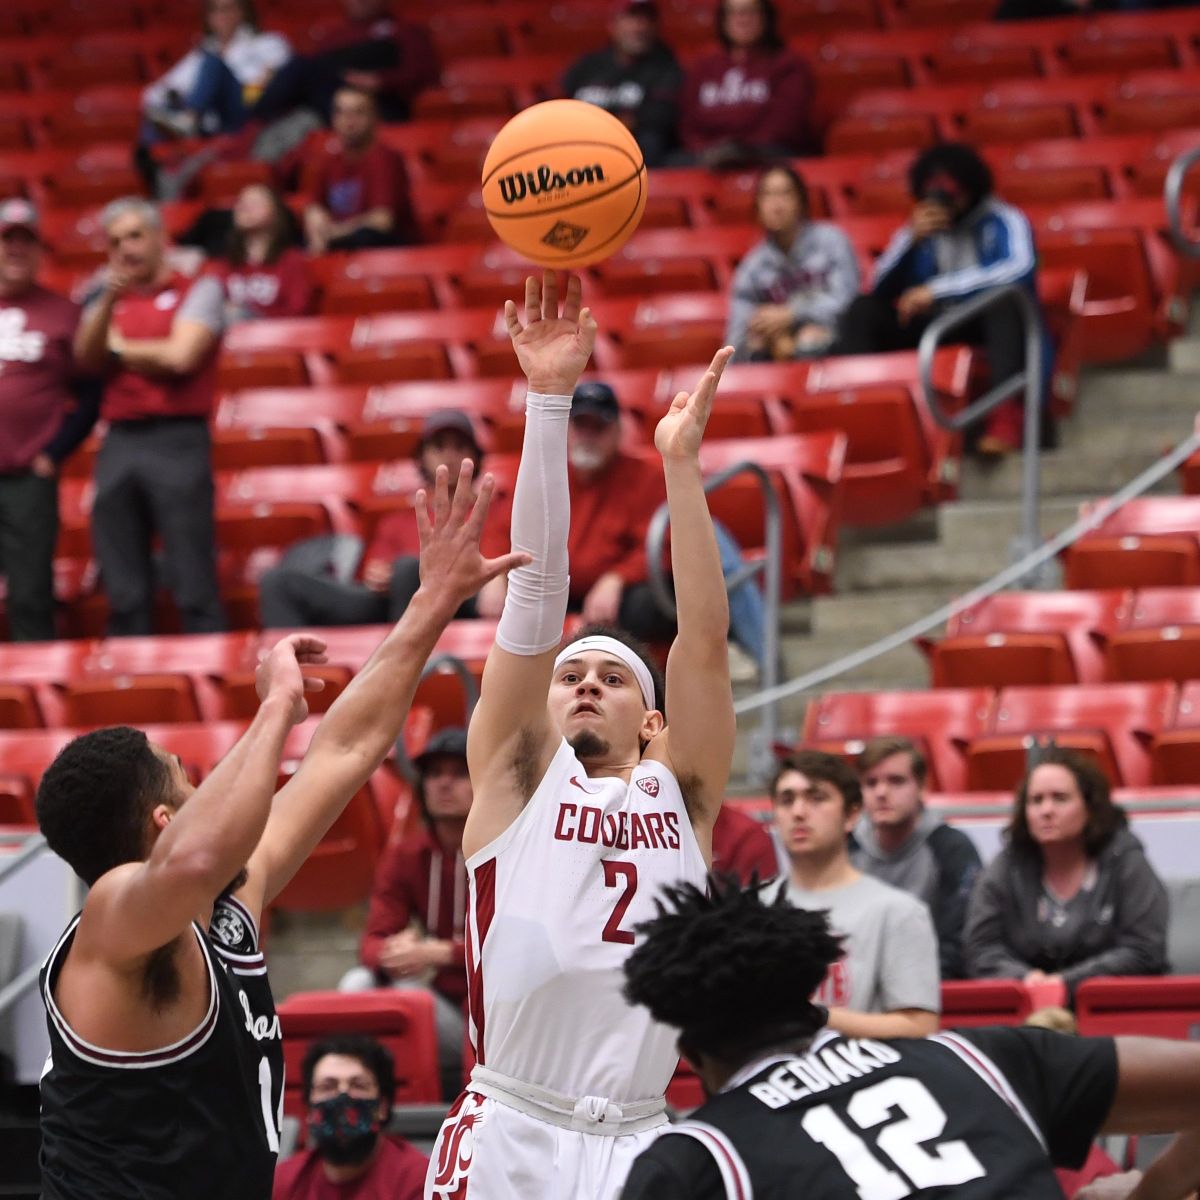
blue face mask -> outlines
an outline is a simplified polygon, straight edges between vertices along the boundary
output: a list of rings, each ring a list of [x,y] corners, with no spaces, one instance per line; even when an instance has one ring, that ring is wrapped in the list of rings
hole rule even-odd
[[[379,1098],[362,1099],[340,1092],[335,1096],[309,1105],[307,1126],[310,1143],[319,1155],[331,1163],[338,1165],[349,1165],[364,1162],[374,1150],[379,1135],[380,1123],[378,1114]]]

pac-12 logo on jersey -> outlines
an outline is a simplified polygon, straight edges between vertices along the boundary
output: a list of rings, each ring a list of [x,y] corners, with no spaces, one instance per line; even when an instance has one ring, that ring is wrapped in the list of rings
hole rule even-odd
[[[657,778],[651,776],[642,778],[637,780],[637,786],[644,792],[652,798],[657,797],[660,791],[660,785]]]
[[[210,927],[212,932],[225,946],[236,949],[241,946],[246,935],[245,923],[237,913],[226,907],[221,907],[215,913]]]
[[[441,1200],[462,1200],[466,1197],[469,1172],[473,1158],[475,1131],[484,1121],[484,1099],[476,1094],[468,1091],[463,1094],[456,1106],[452,1108],[443,1127],[436,1150],[436,1170],[432,1184],[433,1195]]]

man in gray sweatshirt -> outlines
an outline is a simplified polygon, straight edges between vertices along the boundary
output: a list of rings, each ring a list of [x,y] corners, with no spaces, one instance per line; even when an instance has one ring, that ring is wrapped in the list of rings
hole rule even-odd
[[[962,940],[968,902],[982,862],[968,835],[947,825],[925,807],[923,797],[927,771],[925,758],[913,742],[904,737],[886,737],[869,741],[858,758],[866,819],[856,828],[850,859],[859,870],[923,900],[930,909],[937,933],[942,980],[964,977]]]

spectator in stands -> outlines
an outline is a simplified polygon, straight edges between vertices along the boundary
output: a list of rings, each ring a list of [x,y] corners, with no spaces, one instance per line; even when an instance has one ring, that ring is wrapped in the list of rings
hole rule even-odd
[[[325,123],[330,121],[335,93],[343,86],[352,86],[373,96],[382,119],[391,123],[409,118],[412,101],[421,90],[437,83],[440,71],[435,48],[425,27],[397,18],[388,0],[343,0],[344,23],[325,30],[315,53],[293,57],[272,79],[250,115],[257,122],[273,122],[302,107],[314,111]]]
[[[910,169],[909,181],[914,207],[909,222],[899,229],[878,261],[872,291],[855,299],[842,317],[835,353],[862,354],[915,348],[931,319],[952,305],[1004,284],[1020,284],[1036,300],[1036,251],[1030,222],[1021,211],[994,196],[992,171],[973,148],[948,142],[922,151]],[[984,345],[993,381],[1000,382],[1024,370],[1024,332],[1016,305],[995,306],[960,331],[960,338]],[[1022,402],[1015,398],[993,410],[974,448],[982,455],[996,458],[1022,445]],[[1048,342],[1043,356],[1044,376],[1048,378],[1051,358]]]
[[[687,70],[680,100],[680,152],[671,157],[677,165],[695,164],[717,169],[784,158],[807,151],[811,145],[812,82],[806,65],[787,48],[777,31],[777,14],[773,0],[719,0],[716,15],[719,48],[698,60]]]
[[[1008,845],[980,875],[969,905],[964,941],[967,972],[973,978],[1017,978],[1029,983],[1061,982],[1071,999],[1082,980],[1099,975],[1152,975],[1167,971],[1166,948],[1168,901],[1165,887],[1152,868],[1123,811],[1112,802],[1107,776],[1089,757],[1052,746],[1044,750],[1018,789],[1013,814],[1006,833]]]
[[[562,83],[564,95],[599,106],[616,115],[634,133],[648,167],[661,166],[675,143],[678,114],[678,97],[684,75],[671,49],[660,38],[658,28],[658,7],[655,0],[615,0],[611,25],[612,41],[608,47],[583,55],[567,69]]]
[[[307,201],[304,213],[305,238],[311,253],[406,244],[416,240],[406,172],[402,157],[377,139],[378,119],[373,95],[357,87],[341,87],[334,100],[332,135],[304,152],[300,188]]]
[[[833,341],[839,317],[858,294],[859,270],[854,250],[845,234],[833,223],[809,221],[809,197],[803,180],[790,165],[778,164],[765,169],[758,181],[755,194],[756,216],[766,236],[742,260],[735,273],[725,342],[736,347],[735,361],[775,361],[823,354]]]
[[[713,828],[712,845],[712,872],[734,875],[744,886],[755,877],[762,883],[780,874],[780,864],[774,843],[766,825],[730,802],[726,802],[722,807]]]
[[[468,882],[462,850],[462,835],[474,795],[466,761],[466,732],[460,728],[443,728],[432,735],[423,753],[414,759],[417,775],[414,793],[424,825],[419,832],[389,843],[377,869],[360,950],[362,964],[345,974],[338,989],[353,992],[379,987],[426,988],[433,994],[444,1096],[450,1100],[461,1090],[463,1041],[465,1028],[463,1005],[467,995],[464,932]]]
[[[36,283],[43,250],[36,210],[27,200],[15,198],[0,202],[0,571],[6,578],[9,635],[13,641],[51,640],[55,637],[53,557],[58,529],[57,468],[85,437],[96,420],[100,391],[94,382],[78,378],[72,355],[72,343],[79,318],[79,306]]]
[[[383,1134],[391,1115],[396,1090],[395,1063],[387,1049],[375,1039],[361,1034],[337,1034],[312,1042],[305,1054],[300,1071],[307,1110],[305,1122],[308,1148],[277,1164],[271,1200],[377,1200],[421,1200],[429,1159],[409,1143]]]
[[[790,867],[780,884],[795,907],[828,911],[832,931],[845,937],[843,958],[833,966],[813,1000],[829,1007],[829,1027],[849,1037],[889,1038],[926,1036],[936,1031],[940,1000],[936,933],[927,906],[910,895],[859,872],[851,862],[847,846],[863,801],[856,772],[835,755],[805,750],[783,759],[771,787],[776,828]]]
[[[137,197],[111,201],[100,217],[111,247],[103,292],[85,308],[75,339],[75,356],[83,370],[106,373],[100,416],[109,424],[97,461],[92,526],[94,546],[110,608],[108,631],[115,636],[153,633],[154,567],[151,545],[156,534],[161,538],[167,584],[173,593],[184,632],[212,632],[224,628],[215,563],[214,493],[208,420],[213,406],[219,345],[224,325],[224,292],[218,280],[206,276],[193,280],[171,269],[161,217],[156,205]]]
[[[290,317],[309,314],[315,309],[316,285],[308,259],[296,245],[298,230],[295,218],[278,193],[264,184],[251,184],[242,189],[235,202],[224,254],[213,265],[214,272],[224,283],[230,321],[270,317]]]
[[[245,123],[249,104],[254,102],[272,75],[291,58],[291,48],[285,36],[260,31],[252,0],[206,0],[204,7],[204,33],[197,45],[143,92],[144,127],[141,141],[146,145],[166,135],[187,138],[237,130]]]
[[[927,762],[911,739],[889,736],[869,741],[857,759],[866,819],[859,822],[854,834],[851,861],[858,870],[920,899],[930,910],[938,937],[941,978],[963,978],[962,938],[968,902],[982,862],[970,837],[943,822],[923,804]]]
[[[398,621],[419,586],[417,526],[412,508],[405,507],[382,516],[361,558],[355,579],[342,582],[306,565],[281,564],[266,571],[260,583],[260,617],[265,628],[367,624]],[[425,487],[432,487],[438,465],[447,466],[453,489],[463,458],[473,459],[477,473],[484,454],[468,415],[456,410],[439,410],[426,417],[415,456]],[[494,493],[482,541],[488,554],[507,552],[509,542],[509,506],[505,495]],[[461,618],[480,616],[474,601],[465,603],[456,615]]]

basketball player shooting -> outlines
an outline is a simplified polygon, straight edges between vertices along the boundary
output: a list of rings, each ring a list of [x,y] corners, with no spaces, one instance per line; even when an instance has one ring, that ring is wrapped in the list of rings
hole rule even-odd
[[[52,1050],[41,1081],[43,1200],[264,1200],[271,1194],[282,1112],[283,1068],[281,1037],[257,935],[261,910],[279,893],[385,756],[400,732],[426,659],[459,605],[489,579],[526,560],[521,554],[482,560],[478,540],[494,484],[486,478],[469,513],[471,463],[465,461],[452,502],[445,467],[437,471],[431,520],[422,494],[417,501],[422,583],[402,619],[320,722],[298,772],[272,800],[286,736],[308,714],[304,693],[321,682],[304,678],[304,667],[325,661],[323,642],[305,634],[290,635],[276,645],[258,668],[259,711],[245,734],[197,789],[190,784],[179,759],[127,726],[88,733],[66,745],[42,778],[37,799],[38,820],[49,844],[90,887],[82,912],[69,924],[41,973]]]
[[[469,731],[468,757],[475,798],[463,840],[472,889],[467,938],[469,1006],[477,1062],[467,1088],[447,1116],[432,1157],[425,1196],[448,1200],[614,1200],[632,1159],[665,1124],[663,1095],[678,1059],[671,1032],[622,999],[622,964],[635,943],[633,924],[653,912],[652,896],[663,884],[703,880],[711,853],[711,830],[724,796],[736,732],[727,659],[728,604],[718,553],[697,454],[729,348],[720,349],[692,395],[679,393],[657,427],[654,443],[662,457],[672,526],[672,562],[678,602],[678,634],[668,659],[665,690],[647,653],[615,630],[587,629],[560,651],[568,588],[567,426],[572,394],[592,351],[597,325],[580,303],[580,281],[569,276],[561,316],[555,276],[527,280],[523,316],[511,300],[505,307],[507,326],[528,385],[526,425],[512,518],[512,545],[533,559],[510,574],[507,597]]]

